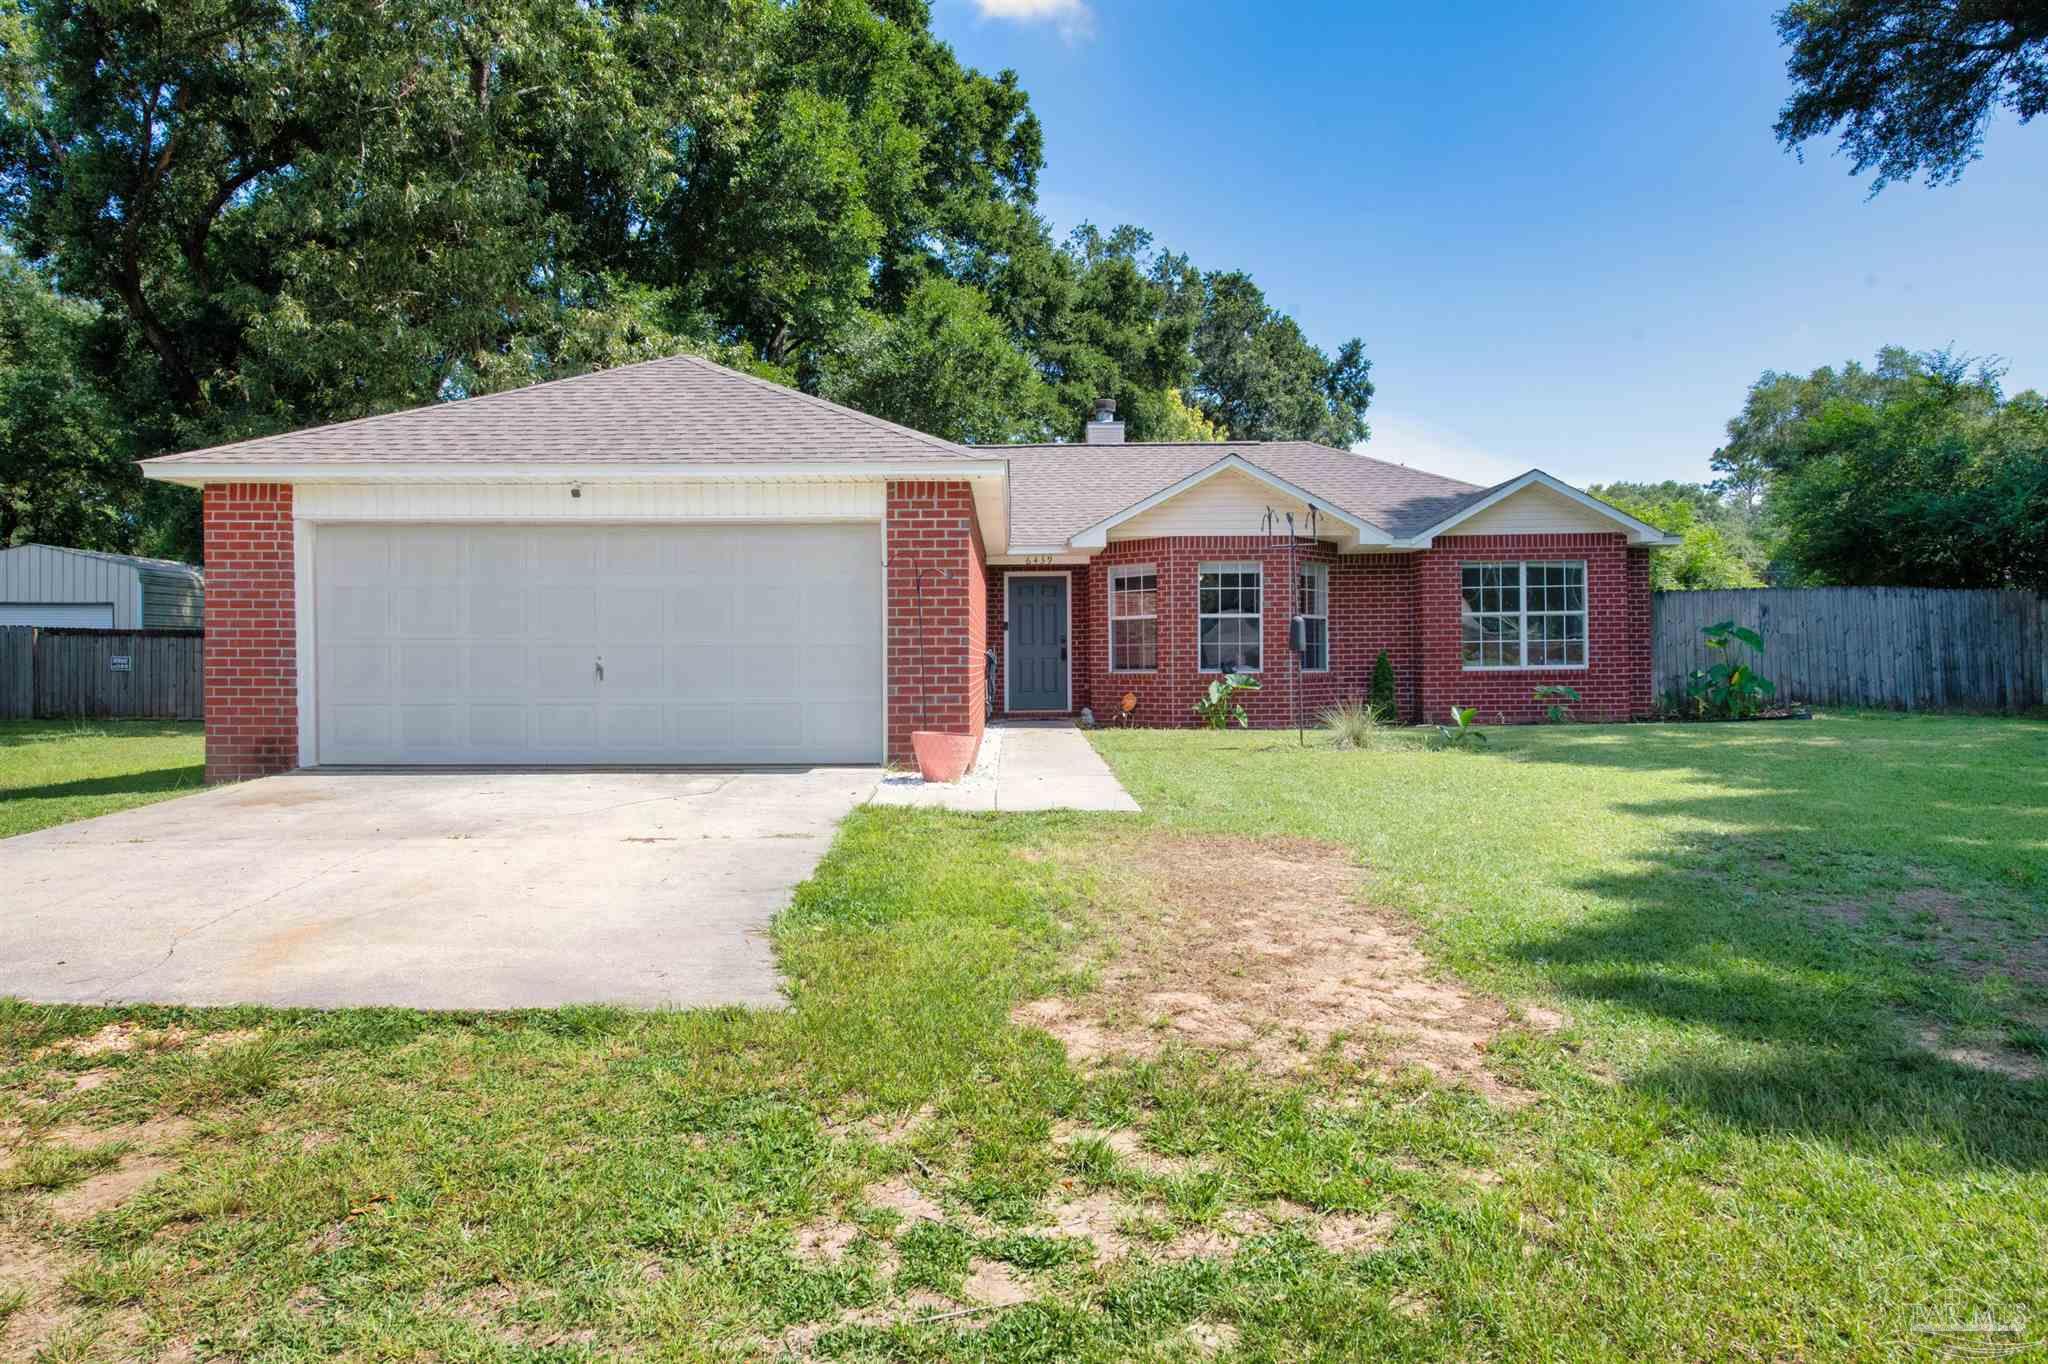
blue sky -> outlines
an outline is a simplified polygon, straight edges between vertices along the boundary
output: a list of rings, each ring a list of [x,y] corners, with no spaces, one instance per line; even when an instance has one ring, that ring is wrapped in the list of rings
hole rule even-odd
[[[1810,143],[1804,164],[1777,147],[1770,126],[1788,90],[1769,3],[1449,6],[1299,0],[1293,4],[1126,0],[934,0],[934,28],[971,66],[1017,69],[1047,130],[1041,209],[1055,225],[1137,223],[1205,268],[1243,268],[1326,349],[1354,333],[1365,338],[1378,387],[1369,453],[1487,483],[1537,465],[1573,482],[1709,477],[1708,460],[1749,384],[1766,368],[1800,370],[1872,355],[1880,345],[1947,346],[2007,361],[2009,390],[2048,387],[2048,123],[1994,126],[1981,161],[1953,188],[1894,185],[1873,201],[1830,144]]]

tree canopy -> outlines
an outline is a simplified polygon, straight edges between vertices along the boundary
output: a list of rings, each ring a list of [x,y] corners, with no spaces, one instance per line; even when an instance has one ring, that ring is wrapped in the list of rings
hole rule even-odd
[[[1915,353],[1895,347],[1881,351],[1873,368],[1851,363],[1802,375],[1768,372],[1752,387],[1741,413],[1729,422],[1730,441],[1713,460],[1726,488],[1754,491],[1774,551],[1774,576],[1805,584],[2048,588],[2048,401],[2034,391],[2005,395],[1999,368],[1941,351]]]
[[[1778,31],[1791,52],[1787,68],[1796,88],[1775,125],[1776,137],[1789,149],[1841,128],[1840,143],[1856,175],[1876,169],[1873,190],[1923,174],[1929,184],[1953,183],[1978,156],[1985,130],[1998,108],[2010,110],[2023,124],[2048,108],[2048,0],[1796,0],[1777,15]]]
[[[1681,545],[1651,555],[1651,589],[1659,591],[1761,587],[1767,559],[1743,510],[1726,498],[1699,484],[1668,481],[1659,483],[1617,482],[1592,486],[1587,490],[1594,496],[1681,539]]]
[[[1043,131],[1015,74],[972,71],[932,35],[922,0],[384,0],[372,8],[339,0],[0,0],[0,233],[34,274],[6,281],[49,296],[42,361],[61,354],[101,411],[108,458],[95,497],[117,510],[101,537],[192,542],[197,523],[158,527],[125,463],[137,457],[490,391],[689,348],[953,439],[993,442],[1078,436],[1092,398],[1115,396],[1132,438],[1299,437],[1346,443],[1365,438],[1370,364],[1355,338],[1326,356],[1240,270],[1201,270],[1131,226],[1054,236],[1035,208]]]

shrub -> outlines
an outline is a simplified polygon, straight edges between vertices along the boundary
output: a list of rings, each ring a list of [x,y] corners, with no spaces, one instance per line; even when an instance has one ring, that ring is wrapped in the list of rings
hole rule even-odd
[[[1343,749],[1372,750],[1381,747],[1385,726],[1380,712],[1372,703],[1349,701],[1320,711],[1317,719],[1331,746]]]
[[[1376,713],[1379,720],[1390,723],[1395,720],[1397,713],[1397,701],[1396,680],[1388,652],[1384,649],[1379,652],[1374,664],[1368,691],[1367,702]]]
[[[1210,683],[1203,696],[1197,699],[1192,708],[1208,728],[1220,730],[1234,722],[1241,728],[1249,728],[1248,714],[1237,698],[1241,693],[1258,691],[1261,687],[1255,678],[1238,674],[1226,674]]]

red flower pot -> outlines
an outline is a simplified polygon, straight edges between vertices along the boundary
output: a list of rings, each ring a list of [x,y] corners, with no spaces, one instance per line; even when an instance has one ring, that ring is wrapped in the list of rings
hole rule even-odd
[[[914,731],[911,736],[914,753],[921,776],[926,782],[949,783],[957,782],[972,765],[978,748],[979,736],[929,731]]]

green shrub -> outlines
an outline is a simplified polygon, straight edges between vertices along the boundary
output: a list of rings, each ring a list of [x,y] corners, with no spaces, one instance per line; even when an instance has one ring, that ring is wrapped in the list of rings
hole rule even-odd
[[[1534,699],[1540,702],[1550,702],[1545,708],[1546,719],[1551,723],[1568,723],[1572,720],[1571,707],[1581,701],[1581,696],[1575,689],[1567,685],[1541,685],[1534,689]]]
[[[1398,706],[1395,675],[1388,652],[1384,649],[1379,652],[1374,664],[1368,691],[1367,702],[1381,721],[1391,723],[1396,719]]]
[[[1740,626],[1729,620],[1703,628],[1707,645],[1727,656],[1727,661],[1690,673],[1687,686],[1688,697],[1701,716],[1726,719],[1742,719],[1758,713],[1775,693],[1774,683],[1757,673],[1754,660],[1764,655],[1764,640],[1759,633]],[[1737,643],[1746,646],[1751,657],[1739,660],[1732,648]]]
[[[1261,685],[1254,677],[1238,674],[1225,674],[1209,684],[1203,696],[1197,699],[1192,708],[1208,728],[1222,730],[1234,722],[1241,728],[1249,728],[1248,714],[1237,698],[1241,693],[1258,691]]]

